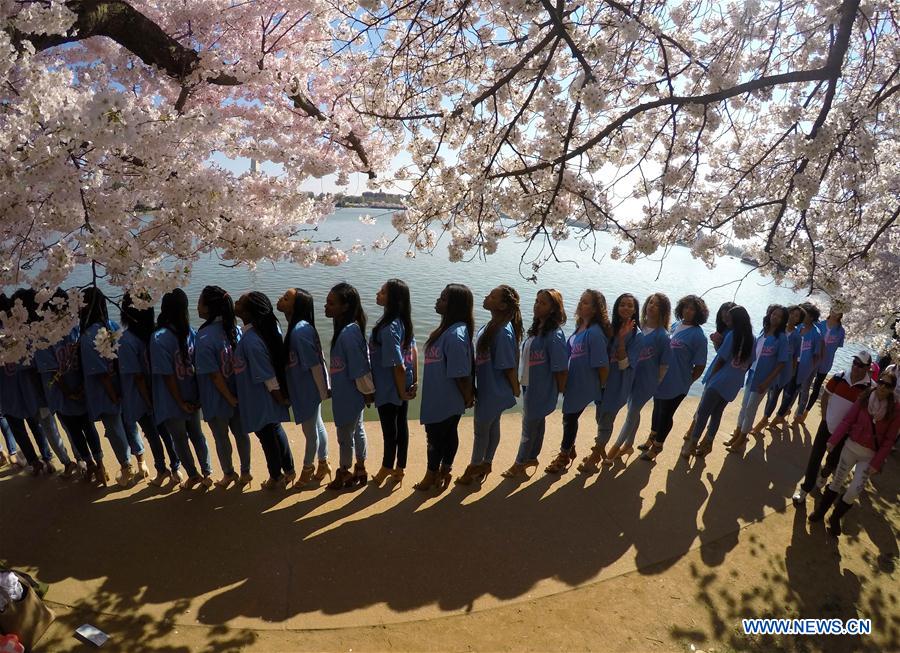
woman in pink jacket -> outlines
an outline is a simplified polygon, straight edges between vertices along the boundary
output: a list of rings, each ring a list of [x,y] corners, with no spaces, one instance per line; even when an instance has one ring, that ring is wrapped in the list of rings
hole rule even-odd
[[[887,372],[882,374],[876,386],[864,392],[843,419],[829,440],[827,446],[829,452],[844,439],[848,439],[841,454],[837,469],[830,484],[824,491],[818,506],[808,517],[810,522],[821,521],[832,504],[837,503],[829,519],[829,528],[832,535],[839,536],[841,532],[841,519],[852,506],[862,490],[869,476],[879,472],[900,431],[900,405],[897,401],[894,392],[897,385],[897,375]],[[844,481],[853,472],[849,486],[840,499],[839,494]]]

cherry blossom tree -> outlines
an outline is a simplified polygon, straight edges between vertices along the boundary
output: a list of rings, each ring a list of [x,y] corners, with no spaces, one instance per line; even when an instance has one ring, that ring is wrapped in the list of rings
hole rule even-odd
[[[363,174],[372,187],[408,192],[408,210],[395,214],[393,224],[412,252],[447,245],[452,260],[493,253],[506,236],[528,239],[522,274],[532,277],[564,238],[580,238],[587,258],[607,255],[630,262],[684,242],[711,267],[728,244],[741,244],[777,281],[825,294],[849,310],[850,325],[858,335],[880,330],[900,312],[900,164],[900,102],[900,35],[896,3],[884,0],[622,2],[618,0],[356,0],[205,0],[201,2],[0,0],[2,194],[0,238],[10,257],[0,272],[3,285],[32,285],[47,298],[79,262],[92,264],[95,274],[150,301],[187,279],[192,261],[215,249],[236,265],[264,260],[336,264],[347,258],[337,243],[317,242],[314,228],[334,207],[299,191],[308,178]],[[215,163],[215,153],[278,163],[279,174],[234,174]],[[10,315],[4,330],[8,339],[23,330],[45,342],[64,328],[28,325]],[[622,240],[611,252],[598,251],[595,234],[608,229]],[[401,149],[412,156],[408,166],[391,163]]]

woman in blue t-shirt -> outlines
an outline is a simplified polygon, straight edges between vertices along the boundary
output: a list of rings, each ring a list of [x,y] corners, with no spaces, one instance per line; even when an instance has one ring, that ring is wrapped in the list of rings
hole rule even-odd
[[[249,435],[242,425],[233,368],[233,354],[240,336],[240,330],[237,325],[233,299],[225,290],[218,286],[205,286],[198,299],[197,311],[200,318],[205,320],[198,331],[195,349],[195,362],[200,402],[204,419],[212,432],[223,477],[215,485],[226,490],[233,482],[239,489],[247,486],[254,480],[250,472],[251,454]],[[234,469],[229,431],[234,437],[238,455],[240,476]]]
[[[673,312],[677,321],[672,328],[669,342],[670,354],[669,365],[653,396],[653,411],[651,421],[651,431],[647,441],[637,447],[643,451],[640,459],[653,462],[662,451],[663,446],[673,426],[674,415],[692,385],[703,373],[707,359],[707,346],[706,337],[701,327],[708,320],[709,310],[703,299],[695,295],[687,295],[679,300]]]
[[[617,298],[614,304],[612,313],[612,329],[613,335],[608,345],[610,369],[603,395],[598,405],[596,416],[597,422],[597,434],[590,455],[584,458],[578,466],[579,471],[586,474],[592,474],[599,471],[598,464],[607,460],[606,445],[611,437],[616,416],[621,409],[627,402],[630,395],[643,336],[640,330],[640,309],[638,300],[631,293],[624,293]]]
[[[749,315],[744,307],[736,306],[729,311],[732,325],[731,331],[726,335],[718,351],[717,358],[713,365],[698,407],[693,431],[690,438],[685,441],[681,454],[683,458],[688,458],[692,455],[702,458],[710,452],[725,408],[737,395],[744,383],[745,376],[755,357],[755,340]],[[706,427],[707,432],[706,437],[700,442],[700,436]]]
[[[163,296],[157,323],[157,329],[153,334],[149,345],[151,363],[154,406],[154,414],[158,424],[163,424],[172,436],[178,456],[188,476],[180,486],[185,489],[192,489],[200,484],[209,489],[213,484],[209,450],[201,427],[199,391],[194,362],[194,351],[196,343],[196,332],[191,328],[188,313],[188,298],[182,289],[176,289]],[[197,465],[191,450],[192,444],[197,457]]]
[[[576,330],[567,340],[568,363],[567,377],[562,409],[563,435],[560,450],[556,458],[545,469],[545,473],[558,474],[567,469],[576,456],[575,441],[577,437],[579,418],[587,406],[600,400],[609,374],[608,341],[612,333],[605,296],[600,291],[588,289],[582,293],[576,311]]]
[[[124,331],[119,343],[118,358],[118,369],[122,392],[122,415],[129,444],[139,442],[138,424],[143,432],[153,454],[156,476],[149,482],[158,488],[169,480],[176,484],[181,483],[180,463],[171,434],[166,429],[164,425],[158,425],[153,412],[149,352],[149,343],[155,329],[153,306],[141,310],[134,306],[130,293],[126,293],[123,298],[121,316]],[[166,465],[166,453],[168,453],[170,469]]]
[[[731,439],[724,444],[731,451],[739,451],[745,446],[754,421],[759,404],[772,385],[780,378],[782,369],[789,363],[790,347],[784,331],[788,316],[787,310],[784,306],[776,304],[769,306],[763,321],[763,330],[756,340],[755,345],[754,359],[748,374],[738,421]]]
[[[460,485],[470,485],[474,480],[481,485],[492,470],[492,463],[500,438],[500,423],[503,411],[516,405],[516,398],[520,393],[518,378],[518,354],[523,332],[519,293],[510,286],[504,284],[495,288],[484,298],[483,308],[491,313],[490,321],[479,330],[476,337],[475,364],[476,397],[474,415],[474,438],[471,462],[462,475],[454,481]]]
[[[333,320],[334,330],[330,351],[330,369],[332,389],[332,407],[339,448],[339,468],[326,488],[334,490],[364,486],[368,480],[365,464],[367,456],[367,442],[363,419],[364,407],[373,403],[375,392],[365,338],[366,318],[358,292],[352,285],[342,282],[333,287],[326,298],[325,316]]]
[[[820,321],[817,325],[822,335],[823,345],[823,355],[818,367],[809,398],[801,418],[800,423],[804,422],[819,396],[822,385],[832,367],[837,350],[844,346],[845,336],[845,330],[842,324],[843,313],[832,309],[826,320]]]
[[[245,407],[240,413],[243,429],[247,432],[254,432],[260,441],[266,461],[269,478],[261,484],[264,489],[288,488],[296,479],[295,466],[289,442],[281,423],[290,420],[288,406],[286,368],[287,358],[279,325],[270,300],[261,292],[254,291],[242,295],[235,305],[235,313],[244,323],[243,333],[236,346],[233,358],[238,404]]]
[[[328,442],[326,429],[321,414],[321,403],[330,396],[329,379],[323,356],[320,338],[315,326],[313,295],[301,288],[289,288],[277,302],[276,308],[285,315],[288,323],[284,341],[287,360],[286,379],[295,423],[300,424],[305,438],[303,466],[296,484],[302,487],[314,482],[321,483],[327,475],[331,481],[332,470],[328,460]]]
[[[88,413],[92,421],[102,421],[106,435],[122,469],[117,481],[122,486],[129,485],[134,475],[131,463],[132,453],[124,427],[122,417],[121,386],[115,370],[115,361],[101,356],[96,344],[96,338],[101,327],[113,333],[119,330],[119,325],[109,320],[106,298],[100,290],[91,286],[83,292],[83,305],[80,315],[80,355]],[[101,461],[97,461],[95,479],[104,486],[109,478]]]
[[[633,444],[640,422],[640,414],[643,407],[653,396],[667,372],[671,358],[670,337],[668,333],[671,311],[670,301],[664,293],[653,293],[644,304],[641,320],[643,336],[628,404],[627,415],[616,442],[610,450],[604,464],[609,465],[622,456],[628,456],[634,451]]]
[[[802,424],[808,397],[819,365],[824,354],[824,350],[822,334],[817,325],[820,315],[818,307],[810,302],[800,304],[804,312],[803,322],[795,330],[800,339],[800,346],[798,354],[795,381],[786,389],[776,417],[771,426],[784,424],[795,400],[798,401],[793,424]]]
[[[429,336],[425,344],[420,422],[424,425],[427,439],[427,470],[422,480],[413,487],[423,491],[436,487],[441,492],[450,484],[452,465],[459,445],[458,426],[462,413],[474,404],[473,364],[474,354],[472,335],[474,330],[473,297],[469,288],[461,284],[448,284],[435,303],[435,312],[441,316],[441,323]]]
[[[717,310],[715,320],[716,326],[715,330],[709,335],[709,339],[716,353],[710,365],[706,367],[705,372],[702,377],[702,384],[706,383],[717,360],[718,351],[725,337],[731,329],[731,319],[730,310],[737,304],[730,302],[723,302]],[[689,439],[695,424],[697,410],[696,408],[690,423],[684,435],[685,440]]]
[[[761,433],[763,429],[769,426],[769,419],[776,409],[779,397],[788,392],[788,388],[796,382],[796,373],[801,344],[802,340],[797,330],[797,326],[803,321],[805,312],[801,306],[794,305],[787,308],[788,314],[787,324],[785,330],[785,335],[788,345],[788,359],[777,380],[773,383],[768,392],[763,417],[753,428],[753,433]]]
[[[376,294],[376,303],[384,308],[384,312],[373,328],[369,342],[369,348],[375,392],[375,402],[381,424],[384,444],[382,465],[378,473],[373,476],[374,483],[379,486],[390,477],[395,484],[402,480],[407,462],[409,435],[407,419],[408,401],[416,396],[415,370],[406,368],[407,352],[415,347],[409,287],[401,279],[389,279]]]
[[[523,344],[520,360],[520,383],[523,395],[522,432],[519,449],[514,464],[501,474],[504,478],[525,478],[528,468],[537,466],[544,438],[546,417],[556,409],[560,392],[565,394],[568,372],[568,355],[565,336],[561,328],[567,318],[561,293],[555,289],[543,289],[538,291],[533,308],[533,322],[528,331],[528,337]]]

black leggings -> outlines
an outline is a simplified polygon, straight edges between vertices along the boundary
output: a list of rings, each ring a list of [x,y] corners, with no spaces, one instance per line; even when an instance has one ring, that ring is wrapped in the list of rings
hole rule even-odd
[[[665,399],[653,398],[653,409],[651,423],[651,429],[655,434],[654,441],[662,446],[672,429],[674,414],[687,394],[682,394],[669,399]]]
[[[71,437],[74,447],[83,460],[87,462],[97,462],[102,460],[103,454],[99,447],[100,440],[94,422],[90,420],[87,414],[77,415],[65,415],[58,412],[57,417]]]
[[[388,403],[377,407],[383,435],[384,443],[383,466],[387,468],[393,468],[396,458],[396,468],[405,469],[407,462],[409,435],[407,418],[408,408],[408,402],[404,401],[399,405]]]
[[[808,400],[806,408],[805,407],[806,412],[810,411],[818,398],[824,381],[827,376],[827,372],[818,372],[811,390],[810,396]]]
[[[432,472],[437,472],[442,465],[449,470],[452,466],[459,445],[458,426],[461,415],[453,415],[440,422],[425,425],[427,441],[427,469]]]

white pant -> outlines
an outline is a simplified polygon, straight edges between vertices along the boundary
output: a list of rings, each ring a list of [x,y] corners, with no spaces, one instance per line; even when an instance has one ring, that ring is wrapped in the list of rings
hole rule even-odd
[[[869,465],[876,452],[848,439],[842,451],[837,468],[829,485],[830,490],[839,493],[848,476],[853,473],[849,486],[843,496],[843,501],[849,504],[854,503],[864,487],[869,475]]]

